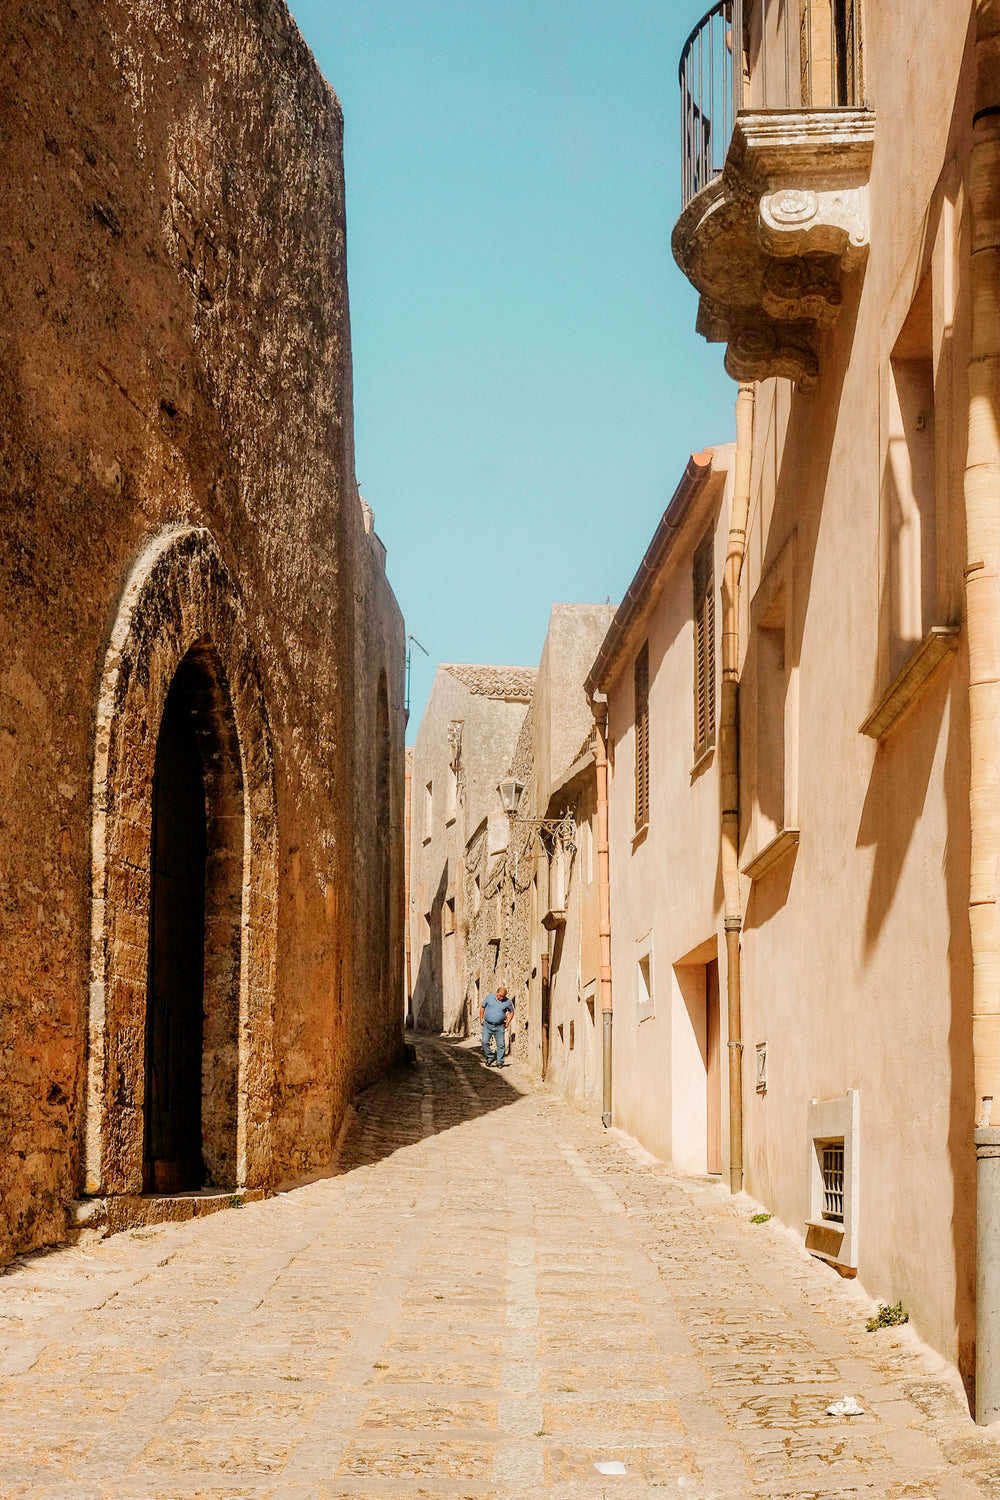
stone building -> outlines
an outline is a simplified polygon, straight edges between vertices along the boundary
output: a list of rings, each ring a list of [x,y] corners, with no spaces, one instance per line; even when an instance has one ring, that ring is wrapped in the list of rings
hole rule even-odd
[[[354,484],[340,108],[280,0],[111,0],[97,8],[53,0],[44,7],[5,7],[1,18],[2,140],[8,174],[2,224],[0,380],[0,577],[3,581],[0,734],[3,915],[0,954],[0,1257],[65,1238],[70,1218],[112,1225],[194,1209],[183,1189],[265,1189],[325,1169],[348,1098],[401,1047],[403,632],[379,545]]]
[[[601,1097],[601,1057],[599,980],[599,922],[596,856],[596,788],[592,714],[584,690],[584,679],[614,612],[610,605],[561,603],[553,605],[538,672],[530,728],[510,768],[510,776],[525,783],[511,831],[511,848],[504,858],[510,889],[511,915],[502,964],[509,983],[525,975],[523,1028],[526,1058],[533,1072],[573,1099],[596,1103]]]
[[[409,859],[411,986],[409,1014],[417,1029],[466,1033],[469,1023],[466,952],[468,923],[478,918],[485,890],[472,879],[472,892],[466,902],[467,849],[479,860],[481,848],[495,850],[506,844],[507,826],[495,789],[508,766],[533,693],[535,668],[464,664],[439,665],[412,751]]]
[[[684,520],[632,620],[620,614],[588,683],[599,709],[607,693],[611,829],[615,1119],[685,1165],[713,1164],[803,1235],[808,1248],[892,1303],[902,1300],[921,1335],[962,1369],[981,1422],[1000,1417],[1000,905],[1000,689],[1000,352],[996,188],[1000,175],[1000,18],[994,5],[735,0],[697,26],[681,60],[683,200],[673,254],[700,294],[698,331],[726,345],[725,366],[740,383],[733,459],[695,462],[681,485],[691,492]],[[719,1149],[714,1157],[706,1094],[716,1051],[724,1061],[713,1087]],[[717,974],[720,1019],[717,1050],[711,1027]],[[649,890],[653,881],[675,894],[669,905]],[[679,1041],[689,1063],[673,1067]]]

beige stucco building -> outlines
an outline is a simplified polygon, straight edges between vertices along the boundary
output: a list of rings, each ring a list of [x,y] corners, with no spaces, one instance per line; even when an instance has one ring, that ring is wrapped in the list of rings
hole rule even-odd
[[[0,942],[0,1258],[62,1239],[76,1224],[115,1225],[207,1206],[199,1191],[264,1190],[327,1169],[347,1100],[401,1049],[403,631],[376,534],[354,484],[341,110],[280,0],[185,0],[172,6],[111,1],[98,7],[3,8],[0,75],[7,182],[3,212],[0,525],[0,879],[5,893]]]
[[[613,1121],[682,1170],[722,1172],[726,1110],[724,1018],[720,1008],[719,971],[725,960],[719,868],[719,762],[715,752],[720,640],[712,612],[724,565],[732,489],[732,449],[724,448],[691,459],[588,675],[587,688],[606,699],[609,767],[610,894],[614,1009],[613,1064]]]
[[[961,1368],[982,1421],[1000,1414],[1000,1185],[993,1176],[999,1138],[997,870],[1000,866],[1000,716],[995,705],[1000,624],[1000,335],[995,325],[1000,20],[991,6],[737,1],[706,16],[682,58],[684,202],[673,236],[675,258],[701,295],[697,330],[726,345],[726,366],[740,384],[735,446],[693,459],[587,681],[608,726],[615,1121],[687,1170],[721,1172],[802,1235],[808,1247],[893,1304],[901,1299],[921,1335]]]

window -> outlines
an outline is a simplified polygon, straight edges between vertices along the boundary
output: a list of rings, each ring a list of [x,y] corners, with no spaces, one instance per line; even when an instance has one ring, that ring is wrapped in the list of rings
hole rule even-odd
[[[589,816],[582,825],[584,880],[587,885],[592,884],[594,877],[594,839],[592,822]]]
[[[433,816],[433,782],[429,780],[425,787],[424,796],[423,823],[423,841],[427,842],[431,839]]]
[[[812,1254],[838,1265],[854,1269],[858,1265],[859,1129],[859,1093],[853,1088],[840,1098],[809,1101],[807,1126],[810,1173],[809,1217],[807,1223],[806,1247]]]
[[[755,712],[747,717],[751,770],[747,788],[751,814],[748,858],[740,869],[754,881],[795,850],[799,839],[798,818],[798,669],[794,639],[793,594],[796,544],[793,532],[761,581],[750,607],[750,639],[746,670],[747,698],[754,702]]]
[[[823,1203],[822,1212],[823,1219],[842,1223],[844,1216],[844,1143],[842,1138],[834,1142],[823,1143],[821,1148],[822,1160]]]
[[[643,645],[634,663],[635,737],[635,827],[638,832],[649,822],[649,678],[648,643]]]
[[[714,745],[716,722],[715,698],[716,692],[714,575],[714,537],[711,528],[695,551],[693,567],[694,671],[694,756],[697,761]]]
[[[785,827],[785,714],[787,686],[785,652],[785,618],[784,597],[781,593],[760,621],[757,633],[758,662],[757,769],[756,787],[757,843],[761,848]]]
[[[446,799],[445,816],[446,823],[450,823],[455,820],[457,812],[458,788],[458,773],[456,765],[449,765],[447,772],[445,801]]]
[[[473,906],[474,914],[478,914],[481,906],[482,897],[481,886],[481,877],[477,874],[474,879],[473,890]]]
[[[808,107],[857,107],[863,103],[863,42],[860,16],[861,0],[812,0],[802,15],[801,32],[795,43],[800,49],[804,104]]]
[[[583,996],[591,1026],[595,1025],[596,999],[596,981],[592,981],[587,985]]]
[[[893,681],[936,620],[937,594],[936,469],[932,343],[932,286],[929,274],[920,286],[890,358],[887,419],[888,435],[884,488],[885,523],[888,530],[888,576],[886,580],[888,632],[887,678]]]
[[[651,935],[648,934],[636,944],[636,988],[637,1018],[640,1022],[654,1016],[654,993],[651,946]]]

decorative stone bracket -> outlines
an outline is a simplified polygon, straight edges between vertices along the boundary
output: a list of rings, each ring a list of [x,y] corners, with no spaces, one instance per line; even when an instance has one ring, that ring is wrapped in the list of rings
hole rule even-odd
[[[700,294],[697,330],[710,341],[727,343],[726,370],[740,382],[784,375],[808,391],[818,379],[820,335],[835,322],[842,301],[844,276],[865,264],[869,243],[868,185],[876,120],[872,111],[840,108],[823,110],[742,112],[737,118],[722,174],[696,193],[678,219],[671,242],[676,261]]]

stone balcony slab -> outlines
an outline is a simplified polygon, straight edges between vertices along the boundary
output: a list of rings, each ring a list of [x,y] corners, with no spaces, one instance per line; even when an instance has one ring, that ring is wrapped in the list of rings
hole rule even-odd
[[[696,329],[709,341],[727,343],[726,369],[736,380],[756,380],[782,375],[808,391],[818,380],[821,336],[836,321],[843,298],[843,278],[864,265],[869,245],[868,185],[876,119],[870,109],[833,109],[744,111],[738,115],[722,173],[693,196],[675,225],[671,244],[677,263],[701,295]]]

